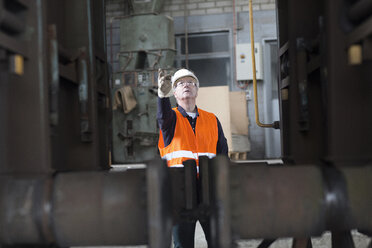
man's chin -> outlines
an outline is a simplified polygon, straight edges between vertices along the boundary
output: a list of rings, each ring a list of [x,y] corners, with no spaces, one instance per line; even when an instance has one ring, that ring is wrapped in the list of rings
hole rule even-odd
[[[192,97],[194,96],[188,94],[184,94],[182,98],[182,100],[187,100],[195,98],[196,97]]]

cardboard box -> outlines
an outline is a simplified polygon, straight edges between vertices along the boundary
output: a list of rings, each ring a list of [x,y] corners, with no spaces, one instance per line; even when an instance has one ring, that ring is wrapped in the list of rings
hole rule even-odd
[[[198,95],[196,102],[196,105],[200,108],[206,111],[211,112],[215,114],[219,120],[221,124],[230,150],[232,146],[231,129],[231,125],[229,93],[229,89],[228,86],[215,86],[213,87],[203,87],[199,88]]]

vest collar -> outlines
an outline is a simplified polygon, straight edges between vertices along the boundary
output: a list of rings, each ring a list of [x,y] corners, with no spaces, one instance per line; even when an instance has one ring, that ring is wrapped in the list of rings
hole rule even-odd
[[[183,109],[179,104],[177,108],[178,110],[182,115],[184,117],[188,117],[188,115],[184,109]],[[196,110],[196,117],[200,116],[199,115],[198,109],[197,106],[195,106]]]

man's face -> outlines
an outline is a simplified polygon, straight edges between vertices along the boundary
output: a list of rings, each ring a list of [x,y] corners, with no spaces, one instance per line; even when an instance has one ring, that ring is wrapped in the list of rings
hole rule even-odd
[[[184,77],[176,81],[176,83],[174,89],[174,95],[177,100],[182,100],[196,98],[197,96],[198,88],[196,85],[196,80],[192,77]]]

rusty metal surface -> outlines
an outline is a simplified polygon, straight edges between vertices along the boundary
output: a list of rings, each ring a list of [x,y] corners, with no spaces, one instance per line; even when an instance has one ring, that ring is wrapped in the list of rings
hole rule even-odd
[[[111,109],[104,39],[104,0],[78,1],[46,1],[42,0],[22,1],[3,1],[0,31],[0,45],[2,52],[1,65],[1,102],[5,109],[0,114],[0,119],[3,128],[0,144],[3,149],[0,158],[0,173],[50,173],[54,170],[60,171],[109,169],[110,122]],[[17,75],[8,69],[14,63],[12,59],[16,55],[22,55],[24,59],[24,75]],[[100,15],[101,26],[97,24],[98,20],[92,21],[94,15]],[[76,66],[78,60],[86,62],[84,68]],[[9,26],[7,21],[10,17],[17,20]],[[27,28],[22,28],[18,21],[24,24]],[[67,69],[60,72],[58,68]],[[82,87],[78,87],[78,79]],[[100,36],[100,39],[93,39]]]
[[[340,41],[346,41],[347,34],[341,29],[339,24],[340,12],[343,7],[343,1],[327,1],[327,14],[324,22],[328,24],[327,31],[327,59],[328,95],[329,102],[328,109],[329,133],[327,138],[329,141],[329,147],[327,153],[327,159],[333,161],[341,165],[354,165],[363,164],[372,160],[372,127],[372,117],[371,113],[372,105],[372,87],[370,74],[371,70],[371,63],[364,61],[360,66],[350,66],[347,62],[347,55],[345,43]],[[369,18],[372,18],[371,14]]]
[[[23,244],[41,246],[51,244],[61,247],[96,245],[148,245],[155,248],[162,248],[170,246],[171,239],[172,217],[171,211],[172,207],[171,200],[169,173],[165,163],[159,159],[151,161],[147,164],[147,169],[132,169],[121,172],[81,172],[59,173],[55,177],[34,175],[16,176],[0,176],[0,231],[0,245],[19,245]]]
[[[199,164],[199,169],[200,189],[200,203],[206,206],[210,206],[210,189],[211,191],[210,184],[210,171],[209,158],[205,156],[200,156],[199,159],[200,163]]]
[[[321,235],[326,230],[332,231],[336,235],[346,230],[359,229],[369,233],[372,229],[372,216],[369,209],[372,199],[369,195],[369,190],[372,179],[372,165],[348,167],[337,166],[331,167],[325,167],[313,165],[289,166],[272,166],[241,164],[235,164],[218,156],[211,161],[212,167],[212,197],[212,228],[216,247],[229,247],[229,241],[241,239],[253,239],[258,238],[273,239],[281,237],[308,237]],[[338,238],[334,242],[345,242]]]
[[[355,42],[369,44],[371,17],[359,9],[355,16],[361,15],[365,22],[352,25],[343,11],[345,1],[312,1],[278,0],[279,34],[282,70],[280,88],[288,93],[281,99],[281,121],[284,159],[298,167],[271,167],[230,163],[225,157],[218,157],[200,166],[200,190],[196,178],[195,164],[186,168],[166,168],[162,161],[150,161],[148,169],[129,170],[122,173],[97,172],[59,173],[63,171],[88,171],[108,168],[111,108],[105,51],[104,4],[102,0],[75,1],[41,0],[6,1],[13,6],[0,13],[0,180],[0,243],[12,245],[25,244],[45,245],[52,243],[62,247],[76,245],[131,245],[148,244],[152,247],[167,247],[170,241],[171,213],[175,223],[180,219],[194,219],[211,215],[212,237],[213,247],[231,247],[233,240],[243,238],[274,238],[286,236],[304,237],[319,234],[325,230],[334,231],[335,245],[348,243],[347,234],[341,233],[346,229],[358,228],[372,234],[371,196],[372,168],[366,162],[372,160],[372,114],[372,85],[370,81],[371,64],[365,58],[359,66],[347,65],[347,47]],[[24,74],[15,74],[9,68],[15,55],[24,56]],[[18,15],[25,17],[26,29]]]
[[[279,48],[281,52],[279,66],[283,69],[279,79],[279,86],[285,94],[279,95],[281,110],[281,133],[283,145],[282,157],[288,163],[297,164],[314,163],[318,164],[324,161],[341,165],[354,165],[363,164],[372,159],[372,131],[370,127],[372,123],[370,112],[372,108],[372,85],[370,81],[370,71],[368,38],[371,33],[371,20],[370,5],[369,1],[355,1],[354,5],[341,0],[333,1],[309,1],[279,0],[277,4]],[[354,43],[359,44],[365,44],[362,64],[355,66],[348,65],[347,48]],[[305,46],[299,50],[296,43],[300,38]],[[356,23],[349,18],[353,19],[361,17],[363,21]],[[305,130],[303,126],[304,116],[306,121]]]
[[[184,162],[185,167],[173,167],[168,168],[170,175],[170,179],[172,199],[172,215],[173,223],[177,223],[182,220],[194,220],[196,217],[196,211],[198,206],[197,197],[197,179],[196,164],[194,160],[188,160]]]
[[[184,180],[185,186],[185,202],[186,204],[185,209],[187,210],[191,210],[197,207],[197,188],[196,184],[197,176],[197,171],[196,164],[195,160],[188,160],[183,162],[184,166],[184,170],[185,176]]]
[[[229,187],[230,183],[230,173],[228,167],[230,163],[228,158],[224,156],[218,156],[211,161],[210,160],[211,190],[211,215],[210,219],[211,237],[212,247],[221,248],[227,248],[232,247],[233,237],[231,226],[232,224],[231,214],[233,213],[231,208],[230,199],[230,191]]]
[[[303,63],[299,63],[297,51],[297,39],[300,38],[306,42],[312,37],[316,38],[319,31],[318,22],[318,17],[322,15],[322,10],[323,1],[293,1],[279,0],[277,4],[279,49],[284,51],[281,56],[279,67],[285,68],[286,73],[282,73],[279,78],[279,86],[278,88],[288,92],[285,99],[282,94],[279,97],[281,109],[281,125],[282,155],[285,161],[295,163],[306,163],[316,160],[321,157],[325,146],[324,137],[324,131],[323,122],[319,120],[323,113],[321,95],[319,83],[315,77],[308,78]],[[300,78],[307,86],[306,90],[300,88]],[[305,104],[301,102],[304,98],[308,101]],[[305,129],[303,126],[303,119],[305,119]]]
[[[75,246],[100,245],[133,245],[146,244],[148,240],[146,186],[146,174],[144,169],[137,169],[135,170],[129,170],[123,173],[105,173],[99,172],[71,173],[59,174],[55,180],[53,199],[53,229],[55,230],[56,242],[62,247]]]
[[[234,166],[231,171],[231,199],[232,227],[233,233],[242,238],[250,238],[305,237],[313,235],[320,235],[325,228],[325,220],[321,217],[324,215],[323,200],[323,191],[320,170],[315,167],[275,167],[271,168],[267,166],[247,166],[241,165],[238,167]],[[255,223],[255,225],[248,225],[248,223]]]
[[[23,244],[21,243],[34,244],[49,243],[53,241],[53,236],[50,221],[51,207],[50,203],[51,197],[51,180],[42,176],[17,176],[1,176],[0,187],[0,206],[2,211],[0,213],[0,244]]]
[[[193,209],[188,209],[187,199],[184,188],[187,184],[184,168],[167,168],[165,162],[160,160],[154,160],[147,163],[147,169],[130,169],[123,172],[90,172],[58,173],[54,180],[46,176],[21,177],[1,176],[0,206],[3,211],[0,214],[0,227],[4,230],[0,234],[0,243],[11,245],[25,243],[39,245],[53,243],[63,247],[72,246],[103,245],[134,245],[147,244],[151,247],[167,247],[170,243],[172,220],[172,210],[178,209],[179,218],[186,219],[201,218],[206,212],[199,209],[203,201]],[[330,229],[335,236],[334,243],[351,244],[342,233],[346,230],[359,229],[367,233],[372,233],[372,215],[370,211],[372,200],[369,196],[369,189],[372,183],[372,165],[348,167],[334,166],[327,169],[313,165],[291,166],[270,166],[259,164],[232,163],[225,156],[218,156],[211,160],[201,158],[200,163],[208,162],[209,172],[211,228],[213,247],[232,247],[233,242],[240,239],[291,237],[305,237],[316,236]],[[171,189],[176,184],[176,190]]]
[[[208,180],[203,180],[201,177],[202,174],[197,175],[196,160],[188,160],[183,162],[184,167],[172,167],[168,168],[170,176],[172,207],[172,217],[174,225],[180,221],[189,221],[204,220],[209,217],[209,202],[207,203],[206,199],[209,199],[209,193],[205,190],[209,188],[209,184]],[[207,177],[209,172],[207,172],[208,166],[204,166],[204,178]],[[208,159],[201,159],[208,164]]]
[[[19,1],[6,1],[15,5],[14,14],[23,15],[24,21],[27,24],[28,32],[24,31],[16,35],[13,33],[4,31],[4,29],[0,29],[0,47],[6,53],[2,61],[3,66],[1,69],[0,96],[2,103],[6,107],[0,114],[0,121],[5,127],[6,134],[2,135],[0,140],[1,146],[4,150],[4,156],[0,156],[0,173],[48,173],[51,171],[50,142],[49,137],[50,133],[49,124],[47,67],[46,53],[47,53],[45,7],[41,4],[37,5],[36,1],[28,1],[26,10],[22,4],[16,4]],[[8,70],[10,61],[9,57],[13,54],[22,54],[25,58],[24,75],[15,75]],[[11,11],[10,6],[7,11]]]
[[[147,165],[146,173],[147,183],[148,227],[148,245],[152,248],[162,248],[171,246],[172,218],[172,209],[170,176],[166,161],[159,159],[151,160]]]
[[[372,166],[365,166],[363,167],[358,167],[354,168],[350,167],[341,168],[342,173],[344,174],[347,182],[347,191],[350,204],[349,204],[351,211],[351,216],[354,221],[353,225],[357,226],[360,230],[364,230],[370,233],[372,232],[372,225],[371,227],[372,219],[372,214],[370,210],[371,203],[372,199],[368,192],[370,188],[370,182],[372,182]]]
[[[108,168],[109,146],[111,141],[110,134],[110,117],[111,113],[109,88],[105,50],[105,29],[103,20],[104,14],[104,1],[100,0],[80,1],[52,1],[46,4],[48,10],[47,17],[48,23],[55,23],[58,44],[59,66],[61,70],[59,93],[59,125],[53,129],[52,142],[53,146],[52,155],[54,168],[59,171],[78,170],[94,170],[102,168]]]
[[[180,217],[182,210],[186,209],[185,185],[184,181],[185,177],[184,169],[175,167],[173,168],[169,168],[172,197],[172,218],[174,223],[176,223],[180,220],[181,216]]]

